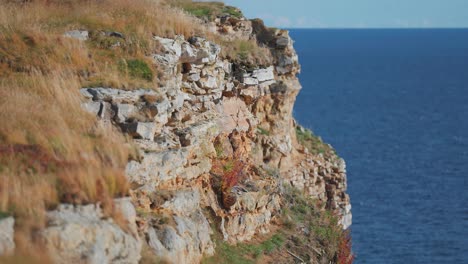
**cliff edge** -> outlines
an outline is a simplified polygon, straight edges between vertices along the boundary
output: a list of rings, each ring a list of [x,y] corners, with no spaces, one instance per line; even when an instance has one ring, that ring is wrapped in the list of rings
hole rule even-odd
[[[301,68],[288,31],[266,27],[261,20],[247,20],[238,9],[219,3],[193,3],[189,1],[139,1],[131,3],[123,1],[69,3],[41,2],[3,4],[2,11],[17,12],[14,19],[3,19],[2,28],[4,34],[0,47],[0,62],[5,72],[2,92],[11,98],[13,78],[24,78],[28,83],[15,83],[18,89],[42,82],[41,91],[33,90],[37,100],[45,98],[57,105],[54,115],[71,115],[64,128],[33,141],[37,121],[43,130],[49,132],[47,120],[30,120],[24,138],[12,137],[12,131],[2,131],[2,165],[7,168],[26,163],[33,165],[2,171],[1,196],[6,197],[0,210],[5,212],[5,218],[0,219],[0,254],[12,261],[25,254],[27,247],[42,249],[33,258],[55,263],[197,263],[232,262],[289,263],[299,262],[322,263],[348,263],[352,261],[346,229],[351,225],[351,205],[346,189],[346,165],[331,147],[295,121],[292,114],[295,99],[301,88],[297,75]],[[41,175],[47,178],[49,195],[38,204],[26,206],[17,197],[27,194],[15,189],[30,181],[17,182],[13,176],[36,180]],[[37,17],[19,16],[29,8],[39,10]],[[8,46],[11,41],[22,42],[26,49]],[[41,30],[25,29],[29,23],[42,25]],[[38,211],[41,216],[36,224],[28,223]],[[57,42],[56,51],[48,50],[48,42]],[[102,7],[108,8],[100,13],[92,10]],[[34,208],[34,214],[22,208]],[[63,133],[72,133],[63,140]],[[76,136],[76,143],[67,139]],[[27,102],[34,104],[34,97]]]

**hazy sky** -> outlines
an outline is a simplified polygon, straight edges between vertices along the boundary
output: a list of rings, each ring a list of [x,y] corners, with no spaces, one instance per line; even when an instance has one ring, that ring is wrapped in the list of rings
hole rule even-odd
[[[223,0],[227,4],[240,7],[248,18],[260,17],[265,20],[267,25],[279,27],[309,27],[356,28],[369,27],[376,28],[389,27],[393,28],[410,27],[468,27],[468,0]]]

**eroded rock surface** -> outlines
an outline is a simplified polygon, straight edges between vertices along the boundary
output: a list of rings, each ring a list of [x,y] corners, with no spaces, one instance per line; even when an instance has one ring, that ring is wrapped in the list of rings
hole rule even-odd
[[[118,224],[111,218],[105,217],[100,207],[96,205],[76,206],[64,204],[60,205],[56,210],[48,212],[47,216],[48,220],[48,226],[41,234],[52,258],[55,263],[138,263],[140,259],[141,249],[141,242],[138,235],[136,224],[136,214],[133,205],[129,199],[124,199],[115,200],[116,205],[119,209],[125,221]]]
[[[296,125],[292,115],[293,104],[301,86],[296,76],[300,69],[297,55],[287,31],[268,29],[261,22],[225,17],[217,19],[212,25],[222,36],[246,40],[254,39],[270,48],[274,63],[268,66],[246,67],[220,57],[220,46],[196,36],[186,40],[180,36],[173,39],[153,37],[162,48],[150,56],[167,77],[164,85],[154,91],[141,89],[130,91],[108,88],[83,88],[81,92],[84,98],[83,107],[106,124],[112,124],[133,139],[140,152],[138,159],[129,161],[125,172],[132,186],[131,197],[138,213],[127,215],[127,219],[135,218],[136,226],[128,234],[110,221],[102,219],[98,207],[88,206],[77,208],[62,206],[56,211],[50,213],[50,226],[45,233],[47,240],[60,259],[75,260],[84,255],[89,256],[89,261],[119,261],[131,263],[139,260],[139,237],[132,234],[135,229],[153,254],[159,259],[174,263],[198,263],[203,256],[212,255],[216,249],[210,235],[216,231],[222,233],[226,241],[233,243],[251,240],[255,235],[270,232],[273,221],[281,212],[283,185],[289,185],[322,202],[339,216],[341,225],[346,229],[351,223],[351,217],[349,197],[346,193],[346,171],[344,161],[338,157],[311,154],[296,141]],[[82,231],[88,236],[69,240]],[[61,249],[77,247],[69,252]]]

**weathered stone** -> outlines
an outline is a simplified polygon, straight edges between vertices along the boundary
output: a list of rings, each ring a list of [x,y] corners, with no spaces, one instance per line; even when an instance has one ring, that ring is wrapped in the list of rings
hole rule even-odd
[[[250,77],[250,75],[246,75],[248,76],[244,76],[243,80],[242,78],[242,83],[246,85],[258,85],[259,83],[258,79],[254,78],[255,77]]]
[[[157,256],[161,256],[172,263],[188,263],[186,259],[186,251],[187,245],[183,238],[179,236],[174,228],[170,226],[166,226],[161,230],[157,230],[151,227],[148,231],[148,243],[151,248]]]
[[[191,82],[196,82],[200,80],[200,78],[201,78],[199,73],[192,73],[188,75],[187,80]]]
[[[345,208],[342,213],[342,216],[339,222],[339,224],[341,224],[344,230],[348,229],[352,224],[352,223],[351,204],[347,204]]]
[[[204,78],[200,80],[201,87],[205,89],[213,89],[218,88],[217,78],[216,80],[216,78],[212,76],[208,76],[207,78]]]
[[[101,108],[98,114],[98,117],[102,118],[100,119],[108,120],[112,119],[114,117],[115,113],[112,108],[112,106],[110,103],[106,102],[101,102]]]
[[[183,43],[181,47],[182,53],[181,51],[181,56],[180,58],[181,62],[186,63],[192,63],[197,61],[198,59],[198,57],[197,50],[196,50],[188,43]]]
[[[175,228],[167,225],[159,228],[149,228],[147,234],[148,240],[148,244],[155,254],[161,258],[171,263],[180,263],[184,264],[199,263],[203,255],[212,255],[214,252],[214,246],[210,236],[212,233],[209,223],[199,208],[195,210],[191,210],[192,214],[186,214],[182,217],[177,215],[174,216],[174,220],[176,224]]]
[[[286,36],[281,36],[276,39],[276,46],[279,48],[284,48],[288,47],[291,43],[290,38]]]
[[[221,104],[217,105],[217,110],[221,115],[218,127],[220,127],[223,132],[231,132],[235,130],[240,131],[245,131],[249,130],[251,123],[252,125],[256,124],[255,118],[247,108],[245,102],[237,98],[224,98]]]
[[[81,41],[85,41],[88,40],[89,36],[89,32],[84,30],[72,30],[64,33],[64,36],[67,37],[73,38]]]
[[[137,234],[131,234],[127,233],[110,218],[104,218],[103,214],[99,206],[93,205],[77,206],[61,204],[55,211],[49,211],[47,215],[48,221],[48,226],[43,230],[41,234],[51,257],[55,263],[78,263],[80,262],[102,264],[100,263],[138,263],[140,258],[141,242]],[[126,223],[131,225],[130,230],[136,230],[133,214],[132,210],[126,210],[122,215],[131,217]],[[127,204],[125,207],[131,206]]]
[[[183,106],[183,105],[186,100],[190,100],[190,98],[187,94],[183,92],[179,92],[174,98],[175,99],[171,100],[171,111],[176,111],[180,110]]]
[[[250,104],[254,102],[255,99],[259,97],[259,90],[257,86],[252,86],[245,89],[242,89],[240,93],[244,100],[246,104]]]
[[[124,123],[125,122],[133,115],[134,115],[136,111],[136,107],[132,104],[116,104],[115,107],[115,111],[116,113],[115,118],[116,122],[120,123]]]
[[[200,122],[192,125],[184,129],[178,131],[175,133],[179,136],[182,146],[188,146],[192,145],[201,144],[204,142],[208,142],[218,134],[219,129],[215,121],[203,121],[205,122]]]
[[[126,197],[122,198],[114,199],[114,203],[118,211],[120,211],[123,217],[126,221],[126,224],[129,228],[133,235],[138,236],[138,233],[136,224],[136,219],[137,217],[135,208],[130,197]]]
[[[13,217],[8,217],[6,218],[0,219],[0,256],[5,255],[7,255],[12,254],[15,248],[14,233],[14,222],[15,222]]]
[[[82,108],[88,112],[96,116],[98,116],[101,109],[101,102],[96,102],[92,101],[90,102],[86,102],[82,104]]]
[[[252,76],[258,80],[258,82],[262,82],[269,81],[274,79],[274,67],[272,66],[269,67],[264,69],[258,69],[253,71]]]
[[[154,153],[147,153],[143,154],[143,160],[139,162],[135,161],[130,161],[127,165],[126,170],[126,174],[130,181],[136,183],[141,186],[145,186],[146,189],[152,190],[162,182],[167,181],[175,180],[180,173],[184,171],[184,167],[188,163],[187,159],[189,154],[187,150],[182,148],[182,149],[167,150],[162,152]]]
[[[178,215],[188,215],[195,211],[195,210],[199,209],[200,197],[200,193],[195,190],[179,190],[171,200],[164,203],[161,207],[170,210]]]
[[[199,37],[192,37],[188,40],[191,45],[198,49],[197,54],[196,61],[188,61],[192,63],[203,64],[211,64],[215,63],[221,50],[219,46],[219,45],[210,42],[203,38]]]
[[[180,57],[182,53],[182,44],[183,40],[181,36],[175,39],[164,38],[156,36],[154,36],[153,39],[161,44],[166,53],[170,53],[176,56],[176,57]]]
[[[137,123],[133,123],[123,124],[122,127],[124,131],[134,137],[153,141],[156,130],[156,126],[155,123],[151,122],[135,122]]]
[[[115,103],[124,103],[131,104],[140,101],[142,96],[147,95],[158,96],[158,94],[154,91],[143,89],[129,91],[111,88],[84,88],[79,91],[86,96],[92,95],[92,99],[95,101],[103,101]]]

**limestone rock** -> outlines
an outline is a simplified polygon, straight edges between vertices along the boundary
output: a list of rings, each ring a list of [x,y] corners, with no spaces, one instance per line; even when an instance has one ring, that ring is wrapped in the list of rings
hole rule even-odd
[[[61,204],[56,210],[48,212],[47,216],[48,220],[48,226],[41,234],[43,238],[50,255],[55,263],[80,263],[80,262],[101,264],[102,263],[138,263],[140,258],[141,242],[137,234],[131,234],[126,232],[110,218],[104,218],[100,207],[95,205],[77,206]],[[130,230],[136,230],[133,211],[130,209],[126,208],[122,214],[129,217],[127,223],[131,225]],[[124,207],[130,207],[128,203]]]
[[[123,90],[119,89],[109,88],[84,88],[79,91],[87,97],[91,94],[93,101],[103,101],[115,103],[124,103],[131,104],[140,101],[142,96],[153,96],[157,97],[159,95],[155,91],[143,89],[141,89],[130,91]]]
[[[155,153],[143,153],[143,161],[130,161],[127,165],[126,170],[126,174],[130,181],[138,184],[149,190],[152,190],[162,182],[175,180],[180,173],[184,171],[184,168],[188,163],[187,159],[189,154],[187,150],[183,148],[181,149],[168,150]]]
[[[287,31],[263,28],[261,33],[252,27],[252,21],[225,16],[215,19],[214,28],[227,39],[256,39],[270,49],[272,56],[272,65],[253,68],[220,58],[220,47],[201,37],[192,37],[186,41],[181,35],[173,39],[153,37],[161,46],[151,55],[167,81],[155,91],[142,89],[130,91],[108,88],[85,88],[80,91],[85,99],[83,107],[103,119],[110,120],[134,137],[134,142],[139,148],[139,159],[129,161],[126,168],[126,175],[132,187],[131,193],[135,203],[139,205],[138,215],[128,207],[128,200],[119,205],[129,222],[138,222],[138,232],[145,236],[148,246],[156,256],[173,263],[198,263],[203,255],[209,255],[215,251],[210,236],[212,231],[206,214],[201,208],[209,208],[223,223],[219,227],[228,243],[247,241],[257,234],[269,232],[273,220],[280,211],[282,184],[288,184],[321,201],[331,210],[339,216],[339,223],[345,228],[351,224],[351,210],[349,197],[346,193],[346,167],[341,159],[312,154],[299,145],[296,138],[297,125],[292,117],[294,102],[301,86],[296,76],[300,69],[297,55]],[[215,159],[228,160],[238,156],[248,156],[247,182],[240,182],[218,197],[215,191],[213,169]],[[230,206],[222,206],[226,197],[232,197]],[[254,32],[256,36],[246,35],[245,32]],[[262,173],[265,168],[275,173]],[[83,255],[94,256],[91,250]],[[129,229],[129,233],[134,233],[136,229]],[[269,133],[258,133],[264,130]]]
[[[96,116],[98,116],[102,106],[101,107],[101,102],[96,102],[90,101],[92,102],[86,102],[82,104],[82,108],[88,112],[95,115]]]
[[[187,41],[194,47],[198,50],[196,54],[196,58],[190,58],[196,60],[192,61],[183,61],[185,62],[189,62],[199,64],[214,64],[216,61],[221,50],[220,46],[211,42],[210,42],[203,38],[199,37],[192,37]]]
[[[171,226],[167,225],[157,228],[149,228],[147,234],[148,244],[155,254],[156,255],[170,263],[179,264],[179,263],[184,264],[199,263],[201,259],[204,255],[212,255],[214,252],[214,244],[211,240],[210,236],[212,233],[210,226],[207,220],[200,210],[196,210],[193,214],[182,217],[175,215],[174,220],[176,224],[175,228]]]
[[[123,123],[127,121],[136,111],[136,107],[132,104],[122,104],[118,103],[120,104],[116,104],[115,109],[116,114],[115,119],[118,123]]]
[[[72,30],[64,33],[64,36],[67,37],[76,39],[81,41],[85,41],[88,40],[89,36],[89,32],[84,30]]]
[[[151,122],[135,122],[137,123],[133,123],[123,124],[122,127],[124,131],[134,137],[148,140],[153,141],[156,130],[156,126],[155,123]]]
[[[6,217],[8,218],[0,219],[0,256],[5,255],[7,255],[12,254],[15,248],[14,233],[14,222],[15,222],[13,217]]]
[[[175,39],[164,38],[156,36],[154,36],[153,39],[161,44],[163,48],[166,53],[172,54],[178,57],[180,57],[182,53],[182,45],[183,40],[182,37],[178,37]]]
[[[252,77],[256,78],[259,82],[263,82],[271,80],[275,79],[274,78],[274,67],[272,66],[269,67],[264,69],[257,69],[253,71],[252,76]]]
[[[255,124],[256,121],[255,118],[247,108],[245,102],[239,99],[235,98],[225,98],[222,102],[217,108],[217,111],[221,114],[221,118],[219,120],[219,127],[223,129],[224,132],[231,132],[235,130],[240,131],[245,131],[249,130],[250,126]]]

